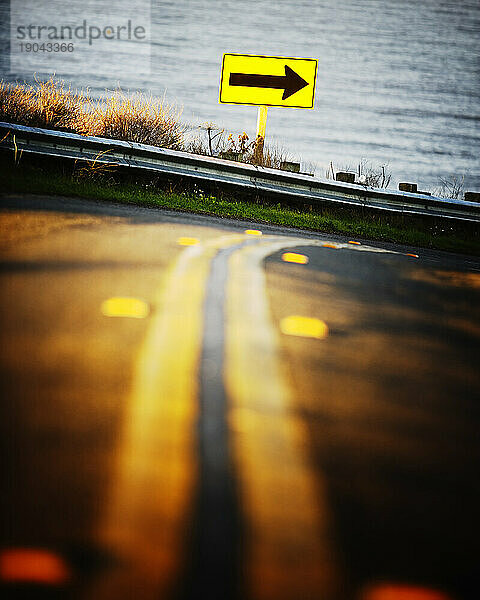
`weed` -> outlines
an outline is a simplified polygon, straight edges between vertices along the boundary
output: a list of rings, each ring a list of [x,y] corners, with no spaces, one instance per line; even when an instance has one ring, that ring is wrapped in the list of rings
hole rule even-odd
[[[362,158],[355,169],[350,166],[344,166],[338,169],[340,171],[354,172],[356,175],[356,182],[366,187],[383,188],[387,188],[391,182],[392,174],[389,169],[388,164],[384,164],[375,166],[365,159]],[[335,180],[336,176],[336,171],[332,162],[330,162],[329,166],[325,173],[326,178],[329,179]]]
[[[381,188],[387,188],[391,181],[392,174],[388,168],[388,164],[385,164],[374,166],[368,161],[366,159],[362,158],[357,167],[357,182],[368,187]]]
[[[226,134],[225,130],[211,122],[207,122],[199,126],[200,130],[205,132],[205,137],[194,136],[187,145],[187,151],[199,154],[212,156],[265,167],[280,169],[283,162],[287,161],[288,157],[285,151],[274,145],[264,145],[262,154],[258,150],[260,139],[251,140],[246,132],[236,135],[232,133]]]
[[[224,130],[211,122],[206,122],[199,127],[206,132],[207,136],[208,152],[210,156],[217,156],[223,147],[224,145]]]
[[[88,180],[93,181],[98,181],[104,183],[106,180],[106,175],[115,172],[116,166],[112,164],[106,163],[100,161],[101,157],[111,150],[106,150],[102,152],[99,152],[93,160],[89,160],[83,161],[75,160],[71,180],[79,182]]]
[[[449,198],[458,199],[463,197],[465,184],[465,176],[463,175],[461,176],[453,174],[447,178],[439,178],[439,186],[433,191],[433,195],[444,198]]]

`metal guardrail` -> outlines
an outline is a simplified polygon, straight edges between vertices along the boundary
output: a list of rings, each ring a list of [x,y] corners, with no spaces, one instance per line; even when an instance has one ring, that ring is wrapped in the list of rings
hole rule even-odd
[[[205,156],[150,146],[138,143],[93,137],[0,122],[0,147],[30,153],[77,160],[92,161],[151,171],[172,178],[187,178],[198,182],[207,181],[231,189],[243,190],[318,206],[323,206],[327,204],[362,207],[378,211],[478,222],[480,218],[480,203],[461,200],[441,198],[423,194],[372,188],[367,186],[343,183],[272,169]]]

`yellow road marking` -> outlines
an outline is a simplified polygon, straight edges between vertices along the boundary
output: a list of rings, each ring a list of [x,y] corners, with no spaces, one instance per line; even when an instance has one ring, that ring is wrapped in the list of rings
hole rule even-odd
[[[357,241],[353,241],[351,240],[347,242],[350,244],[357,245],[361,245],[361,243]]]
[[[146,318],[149,313],[149,305],[141,299],[129,297],[113,297],[102,302],[101,311],[105,316],[114,317]]]
[[[274,600],[291,598],[334,597],[335,565],[329,530],[329,518],[321,476],[314,473],[308,456],[305,423],[294,413],[289,388],[279,365],[279,344],[277,334],[270,320],[265,288],[265,276],[260,262],[267,256],[289,245],[299,245],[299,240],[290,241],[284,240],[244,248],[234,253],[230,259],[227,289],[226,322],[225,382],[231,407],[229,417],[234,455],[239,479],[242,504],[246,517],[246,569],[251,595],[256,600]]]
[[[186,534],[196,475],[196,454],[195,427],[198,395],[197,372],[201,349],[204,298],[211,260],[219,248],[235,244],[246,236],[232,235],[215,239],[206,244],[187,247],[170,269],[154,303],[157,307],[135,363],[132,390],[125,417],[123,434],[118,448],[116,469],[106,501],[106,511],[99,525],[100,543],[111,549],[125,565],[97,583],[95,590],[96,597],[111,599],[124,595],[126,581],[142,600],[166,597],[183,565],[183,545]]]
[[[199,244],[199,240],[197,238],[191,237],[179,237],[177,241],[178,244],[184,246],[190,246]]]
[[[321,339],[328,337],[328,327],[325,322],[319,319],[315,318],[296,315],[291,315],[282,319],[280,323],[281,332],[287,335],[306,337]]]
[[[259,230],[247,229],[244,233],[248,235],[261,236],[262,234],[263,233]]]
[[[308,256],[302,254],[290,252],[285,252],[287,253],[283,253],[281,258],[285,262],[295,263],[300,264],[307,264],[309,260]]]
[[[119,597],[132,582],[138,595],[145,599],[165,597],[182,566],[182,553],[196,473],[194,430],[197,414],[197,371],[201,347],[204,298],[211,260],[218,250],[248,239],[244,234],[226,236],[186,248],[167,274],[164,286],[153,304],[157,307],[135,364],[132,392],[127,408],[113,476],[105,502],[106,512],[99,521],[98,534],[100,545],[111,549],[125,566],[95,584],[94,594],[107,600]],[[278,366],[276,334],[268,318],[261,261],[267,255],[284,248],[302,245],[301,239],[283,239],[235,253],[231,257],[232,276],[227,289],[226,383],[232,403],[230,420],[234,433],[233,440],[249,525],[249,571],[256,598],[263,600],[297,597],[312,590],[325,589],[329,598],[333,570],[322,484],[318,475],[314,484],[306,450],[306,435],[302,421],[292,413],[289,393]],[[389,252],[380,249],[361,247],[364,251]],[[323,245],[318,241],[309,240],[304,245]]]
[[[323,243],[322,246],[323,247],[335,249],[336,249],[340,246],[335,245],[337,244],[329,243]]]

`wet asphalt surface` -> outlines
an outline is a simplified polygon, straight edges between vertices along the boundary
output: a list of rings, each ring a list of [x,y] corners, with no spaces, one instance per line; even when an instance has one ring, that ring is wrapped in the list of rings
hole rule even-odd
[[[282,261],[283,250],[273,250],[261,264],[272,327],[279,341],[279,365],[291,392],[290,410],[306,430],[302,445],[310,463],[309,475],[317,490],[318,506],[328,507],[329,550],[332,554],[332,583],[323,589],[312,587],[304,597],[333,599],[367,598],[365,590],[382,582],[444,592],[448,597],[469,600],[477,597],[479,483],[480,317],[480,261],[476,258],[357,240],[362,244],[340,247],[347,239],[209,217],[80,200],[23,196],[1,197],[0,279],[1,325],[0,371],[2,390],[0,433],[2,452],[1,543],[4,560],[12,549],[31,548],[53,553],[70,568],[67,578],[39,582],[24,563],[25,577],[11,578],[0,561],[0,578],[7,597],[127,598],[210,597],[271,598],[268,585],[255,587],[249,576],[249,548],[255,538],[245,517],[242,478],[229,424],[229,395],[224,384],[225,297],[231,257],[244,242],[235,242],[208,266],[200,345],[202,364],[217,366],[213,376],[200,368],[194,427],[183,434],[199,452],[187,463],[195,483],[186,511],[175,568],[169,566],[169,548],[162,548],[161,521],[154,517],[169,489],[150,490],[148,477],[139,503],[148,514],[130,553],[105,541],[101,533],[115,481],[115,464],[121,452],[121,433],[125,425],[136,362],[154,316],[162,310],[157,296],[184,249],[177,240],[189,236],[203,243],[251,229],[293,241],[287,251],[309,257],[306,265]],[[127,296],[141,299],[151,310],[146,318],[108,318],[99,308],[107,298]],[[294,314],[319,319],[329,326],[325,339],[282,334],[281,320]],[[149,562],[140,558],[148,536],[154,557],[157,546],[168,558]],[[161,471],[170,458],[159,454],[148,468]],[[173,570],[163,582],[159,569]],[[121,581],[109,587],[109,577]]]

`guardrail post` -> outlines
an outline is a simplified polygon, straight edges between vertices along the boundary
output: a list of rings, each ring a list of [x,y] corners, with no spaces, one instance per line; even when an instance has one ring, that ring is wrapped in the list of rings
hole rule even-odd
[[[263,161],[263,155],[264,143],[266,131],[267,114],[268,106],[260,106],[258,110],[257,127],[256,141],[255,152],[255,159],[258,164],[261,164]]]
[[[464,195],[464,200],[467,201],[476,202],[480,202],[480,192],[476,192],[466,191]]]
[[[412,183],[402,182],[404,183],[399,183],[398,186],[399,191],[403,191],[412,193],[416,193],[417,191],[417,185],[416,183]]]
[[[283,170],[292,172],[296,173],[300,173],[300,163],[288,161],[284,161],[280,163],[280,169]]]
[[[352,184],[355,183],[355,173],[347,172],[337,172],[335,176],[336,181],[338,181]]]

